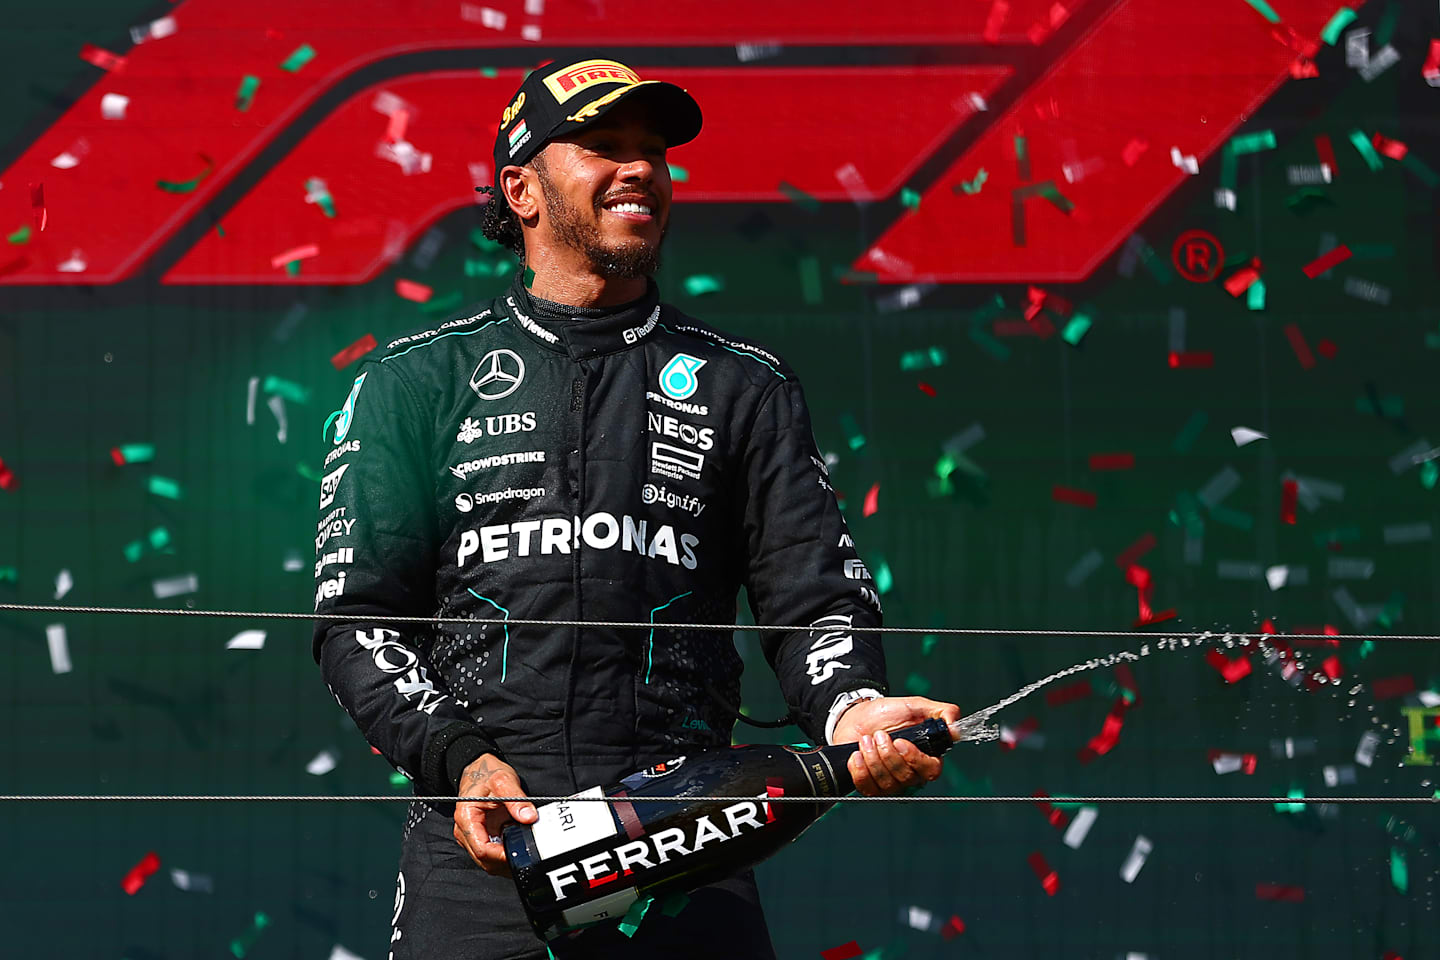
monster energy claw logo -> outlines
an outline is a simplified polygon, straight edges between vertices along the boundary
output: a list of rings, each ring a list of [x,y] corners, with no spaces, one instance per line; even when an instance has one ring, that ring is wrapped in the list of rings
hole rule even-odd
[[[696,373],[707,361],[687,354],[677,353],[661,371],[659,377],[659,384],[664,394],[675,400],[685,400],[695,393],[698,386]]]

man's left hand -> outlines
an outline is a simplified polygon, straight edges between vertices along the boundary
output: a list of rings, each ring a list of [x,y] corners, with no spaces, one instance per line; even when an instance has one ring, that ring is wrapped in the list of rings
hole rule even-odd
[[[886,732],[912,726],[932,718],[942,719],[948,724],[961,718],[959,706],[920,697],[885,697],[857,703],[845,710],[835,727],[834,743],[859,743],[859,749],[848,759],[847,766],[858,792],[868,796],[900,794],[938,778],[942,769],[942,759],[927,755],[907,740],[892,740]]]

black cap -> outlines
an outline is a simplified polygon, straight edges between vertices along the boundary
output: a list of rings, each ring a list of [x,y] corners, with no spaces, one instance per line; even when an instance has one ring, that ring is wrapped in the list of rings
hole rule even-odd
[[[553,138],[583,129],[599,119],[621,102],[643,98],[652,104],[655,121],[669,148],[689,142],[697,136],[703,123],[699,105],[684,88],[664,81],[644,80],[631,68],[610,59],[587,59],[564,64],[550,63],[530,72],[501,116],[494,147],[495,179],[498,184],[500,170],[507,165],[525,165]]]

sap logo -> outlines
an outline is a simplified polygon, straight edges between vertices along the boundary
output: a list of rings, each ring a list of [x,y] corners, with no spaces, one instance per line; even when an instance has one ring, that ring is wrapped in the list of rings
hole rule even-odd
[[[343,464],[334,471],[322,477],[321,486],[321,496],[318,509],[324,509],[333,503],[341,480],[351,464]]]
[[[347,441],[342,445],[334,449],[327,454],[323,464],[323,468],[328,468],[332,462],[349,453],[354,452],[358,452],[361,448],[361,442],[358,438]]]
[[[621,333],[626,344],[632,345],[650,334],[656,326],[661,308],[657,305],[652,313],[645,323],[638,327],[628,328]]]
[[[354,548],[341,548],[336,551],[325,554],[315,565],[314,577],[318,578],[325,567],[334,564],[347,564],[354,561]]]
[[[373,634],[364,630],[355,630],[355,641],[371,654],[376,667],[385,673],[398,676],[394,683],[397,692],[408,700],[421,697],[415,709],[433,716],[434,710],[450,697],[439,692],[429,679],[426,668],[420,664],[418,652],[399,641],[400,634],[396,631],[378,627]]]
[[[583,870],[587,883],[583,890],[588,891],[640,869],[652,869],[667,862],[671,856],[684,857],[698,852],[712,842],[726,842],[748,832],[762,829],[774,816],[767,816],[770,806],[757,800],[747,800],[721,808],[715,817],[725,821],[717,826],[709,814],[698,817],[693,823],[667,828],[546,872],[557,901],[564,901],[567,896],[566,887],[579,882],[578,872]]]
[[[851,669],[851,665],[837,659],[853,652],[853,638],[850,632],[853,626],[853,618],[849,615],[830,615],[814,621],[811,626],[820,630],[820,636],[812,642],[806,658],[808,675],[813,686],[830,680],[836,671],[842,669]]]
[[[315,601],[317,610],[322,599],[331,599],[344,595],[346,573],[342,572],[336,578],[325,580],[317,585]]]
[[[854,580],[869,580],[873,579],[870,573],[863,562],[857,559],[848,559],[844,561],[844,574],[846,578]]]
[[[462,532],[456,551],[456,567],[463,567],[468,559],[479,553],[483,564],[505,561],[512,556],[548,555],[554,553],[568,554],[582,543],[594,550],[612,550],[618,545],[623,551],[634,552],[693,570],[699,565],[694,551],[699,545],[699,538],[687,533],[677,537],[674,527],[668,524],[659,526],[652,537],[646,535],[648,522],[625,515],[620,518],[602,511],[583,518],[557,517],[486,526]],[[532,544],[538,533],[539,550],[532,549]]]
[[[699,427],[667,415],[651,412],[647,414],[649,430],[684,442],[701,450],[710,451],[713,447],[714,427]]]
[[[673,480],[699,479],[705,460],[705,455],[656,441],[652,443],[650,471]]]

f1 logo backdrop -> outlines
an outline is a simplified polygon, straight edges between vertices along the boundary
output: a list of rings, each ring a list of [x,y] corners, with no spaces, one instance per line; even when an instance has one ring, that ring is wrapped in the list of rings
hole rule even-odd
[[[1313,52],[1334,0],[1289,0],[1277,26],[1243,2],[1193,6],[1165,0],[1020,0],[894,5],[816,0],[650,3],[639,0],[493,0],[493,5],[445,0],[397,4],[383,0],[188,0],[173,7],[174,31],[128,50],[0,175],[4,222],[34,225],[26,242],[0,255],[0,285],[113,284],[147,272],[166,284],[359,284],[373,278],[439,217],[476,202],[475,185],[491,182],[490,143],[521,68],[459,66],[500,53],[531,65],[572,50],[611,49],[637,69],[687,86],[707,113],[702,136],[670,157],[690,174],[675,190],[681,203],[779,202],[800,193],[821,202],[871,202],[914,189],[921,200],[882,231],[852,265],[884,282],[1079,281],[1088,276],[1188,174],[1170,160],[1172,148],[1203,161],[1285,80],[1299,56]],[[825,65],[856,39],[915,54],[902,65]],[[1068,203],[1024,202],[1048,182]],[[665,61],[713,65],[653,67],[645,51]],[[912,181],[922,169],[942,171],[929,184]]]

